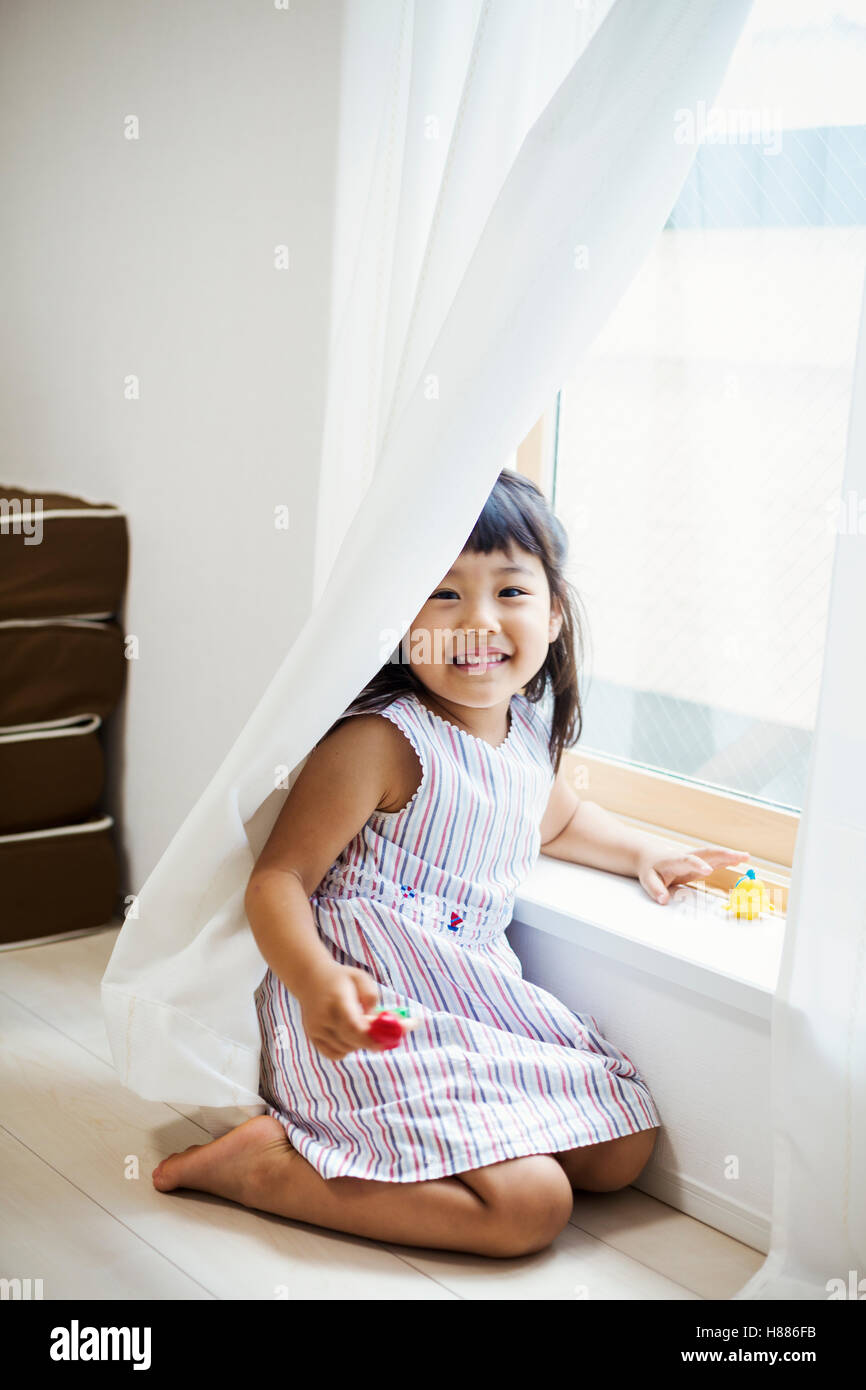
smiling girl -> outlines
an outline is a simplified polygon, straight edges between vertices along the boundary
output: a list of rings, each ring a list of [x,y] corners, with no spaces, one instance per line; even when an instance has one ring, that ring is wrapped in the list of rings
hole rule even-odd
[[[610,1191],[631,1184],[649,1160],[661,1120],[648,1087],[631,1060],[602,1035],[597,1021],[527,980],[506,937],[516,894],[541,853],[635,877],[654,900],[667,901],[670,887],[749,857],[744,852],[708,848],[684,855],[576,795],[561,756],[581,735],[578,660],[582,647],[575,595],[565,577],[566,536],[537,486],[517,473],[503,469],[460,555],[410,625],[409,637],[314,748],[293,786],[246,886],[246,916],[268,968],[255,996],[262,1038],[261,1093],[268,1109],[220,1138],[169,1157],[153,1171],[157,1189],[200,1189],[288,1218],[385,1241],[505,1257],[549,1246],[571,1217],[574,1190]],[[401,1044],[390,1050],[369,1036],[373,1010],[380,1005],[409,1012]]]

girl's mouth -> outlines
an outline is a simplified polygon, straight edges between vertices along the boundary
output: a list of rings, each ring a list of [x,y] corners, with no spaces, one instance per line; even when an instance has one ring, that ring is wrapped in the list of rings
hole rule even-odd
[[[484,658],[469,657],[462,660],[455,659],[452,664],[455,668],[465,674],[483,674],[505,664],[511,658],[504,654],[491,654]]]

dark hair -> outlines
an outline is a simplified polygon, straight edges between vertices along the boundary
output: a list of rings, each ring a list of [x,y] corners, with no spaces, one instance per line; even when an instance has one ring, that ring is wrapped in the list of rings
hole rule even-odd
[[[462,550],[487,554],[495,550],[509,552],[512,541],[539,558],[546,574],[552,599],[559,599],[563,617],[559,635],[549,646],[546,661],[521,692],[532,703],[538,703],[552,692],[553,706],[549,745],[552,766],[558,771],[563,751],[579,741],[583,720],[577,673],[582,670],[584,647],[578,595],[563,573],[569,545],[564,527],[551,510],[541,490],[529,478],[505,467],[500,473]],[[400,645],[327,732],[331,732],[350,715],[382,710],[401,694],[425,691],[409,664],[395,658]]]

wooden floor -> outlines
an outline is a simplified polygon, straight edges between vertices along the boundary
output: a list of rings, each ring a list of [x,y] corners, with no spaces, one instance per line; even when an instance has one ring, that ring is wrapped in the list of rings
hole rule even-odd
[[[99,984],[117,935],[117,926],[63,941],[0,951],[0,1172],[0,1277],[42,1279],[44,1299],[353,1299],[690,1300],[730,1298],[763,1262],[764,1255],[632,1188],[608,1194],[577,1193],[570,1223],[550,1248],[537,1254],[505,1260],[378,1242],[272,1216],[196,1192],[158,1193],[149,1174],[162,1156],[211,1137],[176,1108],[141,1099],[119,1083],[111,1059],[100,1010]]]

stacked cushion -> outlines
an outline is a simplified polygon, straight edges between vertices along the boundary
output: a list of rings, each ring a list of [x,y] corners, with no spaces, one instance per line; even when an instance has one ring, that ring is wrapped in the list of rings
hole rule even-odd
[[[117,507],[69,495],[0,485],[0,945],[51,936],[108,923],[116,914],[119,874],[112,819],[99,808],[106,784],[101,727],[122,696],[126,669],[123,631],[114,618],[122,603],[128,570],[128,536],[125,516]]]

